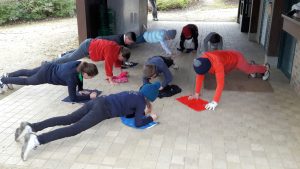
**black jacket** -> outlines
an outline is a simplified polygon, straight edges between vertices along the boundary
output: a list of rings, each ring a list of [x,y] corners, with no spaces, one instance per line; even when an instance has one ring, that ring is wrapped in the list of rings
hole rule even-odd
[[[198,29],[196,25],[192,24],[189,24],[184,27],[188,27],[191,30],[193,42],[194,42],[194,49],[197,50],[198,46]],[[181,49],[185,49],[184,45],[184,41],[186,40],[188,40],[184,37],[183,32],[181,32],[180,41],[180,47]]]

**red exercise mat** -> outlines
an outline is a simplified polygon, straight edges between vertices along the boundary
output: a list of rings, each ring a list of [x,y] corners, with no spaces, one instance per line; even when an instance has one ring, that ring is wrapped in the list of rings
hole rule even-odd
[[[198,99],[188,100],[188,97],[190,96],[183,96],[176,99],[177,100],[185,105],[186,105],[196,111],[199,111],[206,110],[205,107],[205,106],[208,102],[204,100],[200,99]]]

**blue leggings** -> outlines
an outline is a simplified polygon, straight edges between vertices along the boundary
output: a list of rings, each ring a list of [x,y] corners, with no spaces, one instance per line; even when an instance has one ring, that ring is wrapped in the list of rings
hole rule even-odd
[[[26,85],[36,85],[46,83],[45,79],[45,75],[44,71],[46,68],[46,64],[45,66],[34,68],[36,69],[22,69],[8,74],[8,77],[6,77],[2,78],[2,82],[5,84],[9,84]],[[21,76],[26,76],[24,77],[19,77]]]
[[[104,97],[99,97],[94,100],[92,100],[87,103],[82,107],[70,114],[65,116],[54,117],[41,122],[35,123],[30,124],[33,130],[33,131],[37,132],[49,127],[59,126],[62,125],[67,127],[60,128],[37,136],[40,144],[45,144],[55,140],[76,135],[96,125],[102,121],[106,119],[112,118],[112,115],[111,115]]]

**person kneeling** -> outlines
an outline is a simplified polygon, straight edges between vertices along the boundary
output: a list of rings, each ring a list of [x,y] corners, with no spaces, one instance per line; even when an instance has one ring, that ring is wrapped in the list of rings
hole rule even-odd
[[[160,90],[162,90],[173,80],[173,76],[169,69],[170,66],[174,66],[174,62],[173,59],[166,57],[158,56],[154,56],[150,58],[146,61],[146,62],[143,69],[143,84],[150,83],[150,81],[157,77],[158,75],[162,73],[164,75],[164,79],[161,86]]]

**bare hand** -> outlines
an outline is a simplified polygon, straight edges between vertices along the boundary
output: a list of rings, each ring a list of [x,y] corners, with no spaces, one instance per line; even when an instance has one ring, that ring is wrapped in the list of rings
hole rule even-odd
[[[199,99],[200,98],[198,93],[195,93],[195,94],[188,97],[188,101],[189,100]]]
[[[97,97],[97,93],[96,92],[92,92],[90,95],[90,99],[95,99]]]
[[[117,85],[118,83],[111,81],[108,82],[112,85]]]
[[[150,116],[152,117],[153,121],[157,120],[158,117],[155,113],[151,113]]]
[[[108,80],[111,85],[115,85],[119,83],[114,82],[112,77],[108,77]]]

